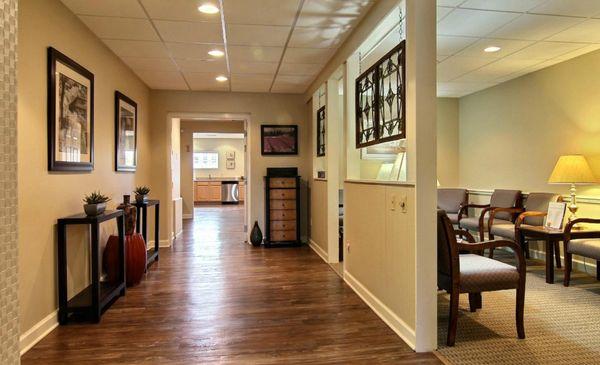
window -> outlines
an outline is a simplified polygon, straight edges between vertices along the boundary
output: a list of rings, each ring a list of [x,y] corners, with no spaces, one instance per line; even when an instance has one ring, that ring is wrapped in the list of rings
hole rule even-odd
[[[193,169],[219,169],[219,152],[193,152]]]

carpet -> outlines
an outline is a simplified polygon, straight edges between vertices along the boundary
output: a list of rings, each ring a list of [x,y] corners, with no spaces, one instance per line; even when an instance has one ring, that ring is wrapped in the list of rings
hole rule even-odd
[[[453,364],[477,365],[492,364],[600,364],[600,283],[590,276],[582,273],[572,273],[571,287],[564,287],[562,283],[563,273],[562,268],[555,271],[555,284],[546,284],[543,263],[533,261],[528,263],[526,285],[525,314],[524,313],[526,338],[522,341],[517,338],[515,319],[515,290],[483,293],[483,309],[471,314],[469,310],[467,294],[461,294],[456,344],[453,348],[445,346],[446,341],[448,318],[449,295],[444,292],[438,293],[438,334],[439,352]]]

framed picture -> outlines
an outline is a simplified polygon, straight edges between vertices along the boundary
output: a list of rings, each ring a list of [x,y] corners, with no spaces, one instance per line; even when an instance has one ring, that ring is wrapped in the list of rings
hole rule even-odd
[[[261,155],[298,155],[298,125],[261,125]]]
[[[235,160],[227,160],[226,163],[226,168],[232,170],[230,169],[235,169]]]
[[[50,46],[48,52],[48,170],[53,171],[92,171],[94,166],[94,75],[82,66]]]
[[[231,160],[235,159],[235,151],[227,151],[226,154],[226,159]]]
[[[136,171],[137,159],[137,104],[131,99],[118,91],[115,91],[115,171],[127,171],[132,172]]]
[[[325,122],[326,107],[324,106],[317,111],[317,157],[325,156],[326,145]]]

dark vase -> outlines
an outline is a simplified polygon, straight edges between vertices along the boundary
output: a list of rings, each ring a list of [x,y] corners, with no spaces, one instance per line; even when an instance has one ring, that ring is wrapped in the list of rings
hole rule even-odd
[[[257,221],[255,221],[255,223],[251,232],[250,236],[250,240],[253,246],[260,246],[262,242],[263,238],[262,231],[261,231]]]
[[[124,211],[125,235],[132,235],[134,232],[136,224],[137,212],[137,208],[130,203],[130,195],[123,195],[123,202],[116,208]]]
[[[146,266],[146,245],[141,234],[133,234],[125,236],[125,251],[126,285],[129,286],[137,285],[142,279]],[[119,266],[119,243],[118,236],[111,235],[108,241],[103,254],[103,268],[107,274],[107,278],[110,283],[114,283],[118,280]]]

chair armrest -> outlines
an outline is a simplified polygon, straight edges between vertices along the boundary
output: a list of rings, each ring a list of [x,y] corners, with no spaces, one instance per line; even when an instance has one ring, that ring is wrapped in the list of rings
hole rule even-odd
[[[489,204],[467,204],[465,205],[461,204],[458,214],[458,218],[459,224],[463,216],[468,216],[467,212],[469,208],[485,208],[489,207]]]
[[[508,240],[495,240],[491,241],[487,241],[479,243],[472,243],[466,244],[458,243],[458,249],[473,252],[481,252],[486,249],[493,249],[505,247],[511,248],[514,253],[517,260],[517,268],[520,274],[524,274],[526,266],[525,258],[521,249],[516,243]]]
[[[471,243],[475,243],[476,241],[470,232],[469,232],[466,230],[458,229],[453,232],[458,236],[459,236],[465,239],[469,242]]]
[[[547,212],[535,211],[525,211],[518,216],[516,221],[515,222],[515,229],[519,229],[522,224],[527,217],[545,217],[547,214]]]
[[[592,218],[579,218],[569,222],[567,223],[564,233],[564,237],[565,249],[571,239],[571,232],[574,226],[579,223],[598,224],[600,224],[600,219]],[[594,233],[590,233],[590,237],[595,237]]]
[[[495,218],[496,214],[501,212],[505,212],[513,214],[517,214],[522,213],[524,209],[522,208],[505,208],[495,207],[491,209],[489,218],[488,223],[488,229],[491,229],[491,227]]]

